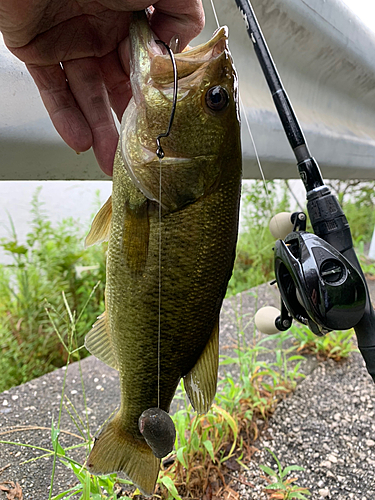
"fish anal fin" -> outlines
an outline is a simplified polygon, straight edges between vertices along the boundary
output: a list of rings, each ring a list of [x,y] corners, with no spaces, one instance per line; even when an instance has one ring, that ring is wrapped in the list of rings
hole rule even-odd
[[[89,352],[112,368],[118,369],[116,358],[114,356],[110,338],[109,325],[106,312],[105,312],[99,316],[96,322],[85,338],[85,347]]]
[[[87,460],[87,466],[90,472],[97,475],[108,474],[122,471],[141,491],[144,495],[152,495],[154,491],[160,467],[160,460],[154,456],[151,449],[144,440],[136,439],[129,433],[124,430],[118,413],[111,422],[109,422],[97,439]]]
[[[106,202],[101,208],[95,217],[93,221],[89,232],[85,240],[85,246],[86,248],[95,244],[103,242],[109,239],[111,225],[112,213],[112,197],[110,196]]]
[[[147,261],[149,241],[150,227],[148,213],[148,202],[146,199],[143,203],[135,207],[130,207],[129,203],[126,206],[126,213],[124,225],[124,235],[123,246],[127,264],[130,270],[135,273],[141,273],[144,269]]]
[[[184,378],[184,386],[190,401],[194,409],[199,413],[206,413],[210,408],[216,393],[219,355],[219,320],[217,320],[214,327],[209,340],[202,354],[193,368]]]

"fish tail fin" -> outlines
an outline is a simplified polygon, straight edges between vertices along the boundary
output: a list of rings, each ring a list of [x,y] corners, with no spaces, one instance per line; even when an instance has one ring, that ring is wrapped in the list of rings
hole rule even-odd
[[[151,449],[144,440],[136,439],[122,427],[118,413],[107,425],[96,440],[87,461],[87,467],[91,473],[99,475],[122,471],[141,491],[144,495],[152,495],[154,491],[160,467],[160,460],[155,457]]]

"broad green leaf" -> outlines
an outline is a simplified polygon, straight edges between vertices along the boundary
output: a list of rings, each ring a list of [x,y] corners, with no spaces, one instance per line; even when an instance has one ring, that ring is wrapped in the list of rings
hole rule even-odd
[[[203,442],[204,447],[205,447],[209,454],[211,458],[212,462],[216,463],[215,462],[215,458],[214,454],[213,445],[211,441],[209,440],[207,440]]]
[[[306,358],[303,356],[299,355],[295,355],[293,356],[292,356],[288,358],[288,362],[296,360],[303,360]]]
[[[228,458],[232,455],[236,446],[237,439],[238,433],[238,427],[236,422],[230,414],[220,407],[216,405],[213,405],[213,407],[225,420],[228,423],[232,430],[234,439],[233,440],[233,444],[230,451],[228,455]]]
[[[28,250],[25,246],[21,245],[17,245],[19,244],[15,241],[11,242],[5,243],[2,243],[0,246],[2,246],[5,251],[15,254],[25,254],[29,251]]]
[[[194,451],[196,452],[199,450],[200,446],[200,442],[198,434],[195,432],[194,432],[191,437],[191,444]]]
[[[292,466],[287,466],[283,471],[283,475],[287,475],[289,472],[294,471],[303,471],[305,470],[304,467],[303,467],[296,465],[290,465]]]
[[[292,492],[289,496],[290,499],[294,498],[302,500],[307,500],[307,497],[304,495],[310,496],[311,494],[311,492],[307,491],[303,493],[303,494],[299,492]]]
[[[56,453],[62,456],[65,456],[65,451],[59,443],[58,440],[60,432],[60,430],[59,429],[55,429],[53,421],[52,420],[51,429],[51,439],[53,448],[55,452]]]
[[[267,485],[265,489],[276,489],[287,490],[287,486],[285,485],[280,481],[273,483]]]
[[[182,500],[178,493],[178,492],[175,485],[174,485],[173,481],[170,477],[166,476],[162,476],[160,479],[160,481],[168,490],[171,494],[175,500]]]
[[[185,459],[185,455],[184,455],[186,448],[186,446],[183,447],[179,448],[178,447],[176,454],[177,458],[182,465],[187,469],[188,467],[188,465]]]
[[[277,472],[275,471],[269,467],[264,465],[259,465],[260,469],[272,477],[277,477]]]
[[[90,476],[87,472],[86,474],[83,491],[83,496],[82,494],[83,500],[90,500]]]

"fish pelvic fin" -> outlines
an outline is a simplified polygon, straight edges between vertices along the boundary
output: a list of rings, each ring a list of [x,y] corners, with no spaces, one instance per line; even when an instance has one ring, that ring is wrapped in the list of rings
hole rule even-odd
[[[101,208],[95,217],[93,221],[89,232],[85,240],[85,248],[89,247],[95,244],[102,243],[100,242],[108,241],[110,233],[112,216],[112,197],[110,196],[106,202]]]
[[[155,457],[151,449],[144,440],[136,439],[129,433],[125,431],[118,414],[107,425],[96,440],[87,460],[87,466],[90,473],[98,475],[123,471],[127,477],[146,495],[152,495],[154,491],[160,467],[160,460]]]
[[[208,412],[215,396],[217,384],[217,379],[219,356],[219,319],[217,319],[209,340],[204,350],[193,369],[184,377],[184,384],[185,390],[194,409],[200,414]]]
[[[85,338],[85,347],[89,352],[112,368],[118,370],[117,360],[116,359],[113,351],[110,337],[109,324],[106,311],[101,314],[96,322]]]

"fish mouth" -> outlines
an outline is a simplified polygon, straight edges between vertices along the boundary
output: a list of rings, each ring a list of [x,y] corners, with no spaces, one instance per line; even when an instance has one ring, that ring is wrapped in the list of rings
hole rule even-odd
[[[186,78],[194,74],[200,68],[208,62],[218,57],[224,52],[227,47],[228,33],[228,28],[225,26],[216,30],[210,40],[193,48],[186,48],[183,52],[174,54],[177,69],[178,79]],[[150,75],[155,83],[165,84],[173,82],[174,76],[172,63],[169,55],[154,54],[151,58]]]
[[[133,21],[130,27],[131,57],[131,81],[133,81],[135,87],[144,83],[150,83],[150,79],[155,84],[163,85],[173,83],[174,77],[172,61],[169,54],[164,54],[160,45],[156,43],[157,38],[150,28],[145,12],[137,12],[133,14]],[[220,57],[227,48],[228,32],[228,28],[225,26],[217,29],[214,33],[210,40],[195,47],[187,47],[180,53],[174,53],[179,81],[184,78],[191,77],[194,73],[213,59]],[[133,96],[135,92],[136,88],[133,88]]]

